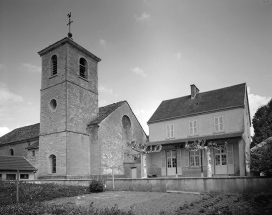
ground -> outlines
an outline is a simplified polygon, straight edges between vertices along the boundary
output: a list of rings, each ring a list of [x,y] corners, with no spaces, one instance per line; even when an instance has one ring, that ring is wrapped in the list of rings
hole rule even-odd
[[[116,203],[119,209],[128,211],[132,206],[134,214],[158,214],[163,210],[169,212],[175,211],[179,207],[185,204],[190,204],[194,202],[202,200],[206,195],[181,194],[175,193],[149,192],[115,191],[107,191],[109,192],[87,194],[85,195],[74,197],[65,198],[61,198],[46,202],[49,204],[69,204],[77,206],[89,207],[89,206],[93,201],[93,207],[98,208],[113,207]]]

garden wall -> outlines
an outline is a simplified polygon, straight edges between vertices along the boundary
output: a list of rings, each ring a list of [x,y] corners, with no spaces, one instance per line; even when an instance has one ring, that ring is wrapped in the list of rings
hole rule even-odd
[[[156,178],[138,179],[116,178],[114,183],[115,187],[115,190],[132,191],[166,192],[167,190],[178,191],[208,193],[212,192],[233,193],[243,192],[258,193],[264,192],[265,193],[272,193],[272,178],[260,177],[231,177],[209,178],[191,178]],[[70,185],[83,185],[88,186],[90,179],[46,179],[44,180],[28,180],[28,182],[41,183],[52,183]],[[108,190],[112,190],[112,179],[108,178],[106,181],[106,187]]]
[[[207,193],[213,192],[234,193],[243,192],[258,193],[262,192],[267,193],[272,193],[272,178],[258,177],[222,177],[218,178],[167,178],[145,179],[115,179],[115,190],[145,191],[158,192],[165,192],[168,190],[179,191]],[[108,190],[112,190],[112,180],[107,180],[106,184]]]

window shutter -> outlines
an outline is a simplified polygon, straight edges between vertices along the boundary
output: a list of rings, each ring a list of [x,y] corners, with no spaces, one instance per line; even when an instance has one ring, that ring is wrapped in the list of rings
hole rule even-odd
[[[224,128],[223,119],[222,115],[220,118],[219,116],[219,129],[221,132]]]
[[[165,168],[166,167],[166,163],[165,150],[163,150],[162,152],[161,150],[161,155],[162,167]]]
[[[181,165],[181,160],[180,149],[177,149],[177,167],[180,167]]]
[[[233,152],[233,145],[232,144],[228,144],[227,148],[227,152],[228,164],[234,165]]]
[[[189,121],[189,134],[192,135],[193,133],[193,122],[191,121]]]
[[[185,163],[185,167],[189,167],[189,151],[185,149],[184,148],[184,153],[185,157],[184,155]]]
[[[171,133],[170,137],[174,137],[174,125],[172,123],[171,128]]]
[[[169,138],[170,136],[170,130],[169,125],[166,125],[166,137]]]
[[[197,120],[193,121],[194,125],[194,134],[195,134],[199,133],[197,131],[197,121],[195,121]]]
[[[218,118],[216,116],[214,119],[214,131],[218,131]]]

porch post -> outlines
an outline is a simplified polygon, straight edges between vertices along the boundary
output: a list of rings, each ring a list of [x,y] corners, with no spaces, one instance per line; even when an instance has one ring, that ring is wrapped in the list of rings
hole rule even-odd
[[[201,159],[201,177],[205,176],[203,174],[203,160],[202,156],[203,158],[202,153],[202,149],[200,149]]]
[[[211,152],[210,147],[207,147],[207,153],[206,151],[207,161],[207,177],[212,177],[211,161]]]
[[[176,177],[178,177],[178,173],[177,164],[177,147],[175,147],[176,151]]]

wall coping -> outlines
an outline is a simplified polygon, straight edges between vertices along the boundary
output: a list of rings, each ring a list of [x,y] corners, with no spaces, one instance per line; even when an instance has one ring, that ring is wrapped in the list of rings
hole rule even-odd
[[[272,181],[272,177],[258,176],[254,176],[250,177],[246,176],[228,176],[224,177],[190,177],[168,178],[138,178],[134,179],[130,178],[117,178],[113,179],[116,181],[120,181],[124,180],[127,181],[134,180],[132,181],[140,180],[144,181],[145,180],[168,180],[211,180],[230,179],[247,179],[249,180],[258,178],[259,179],[269,179],[269,177]],[[28,182],[34,182],[53,181],[51,182],[58,181],[83,181],[81,182],[87,181],[91,181],[94,179],[41,179],[39,180],[23,180],[21,181]],[[112,178],[107,178],[106,180],[108,181],[112,181]]]

